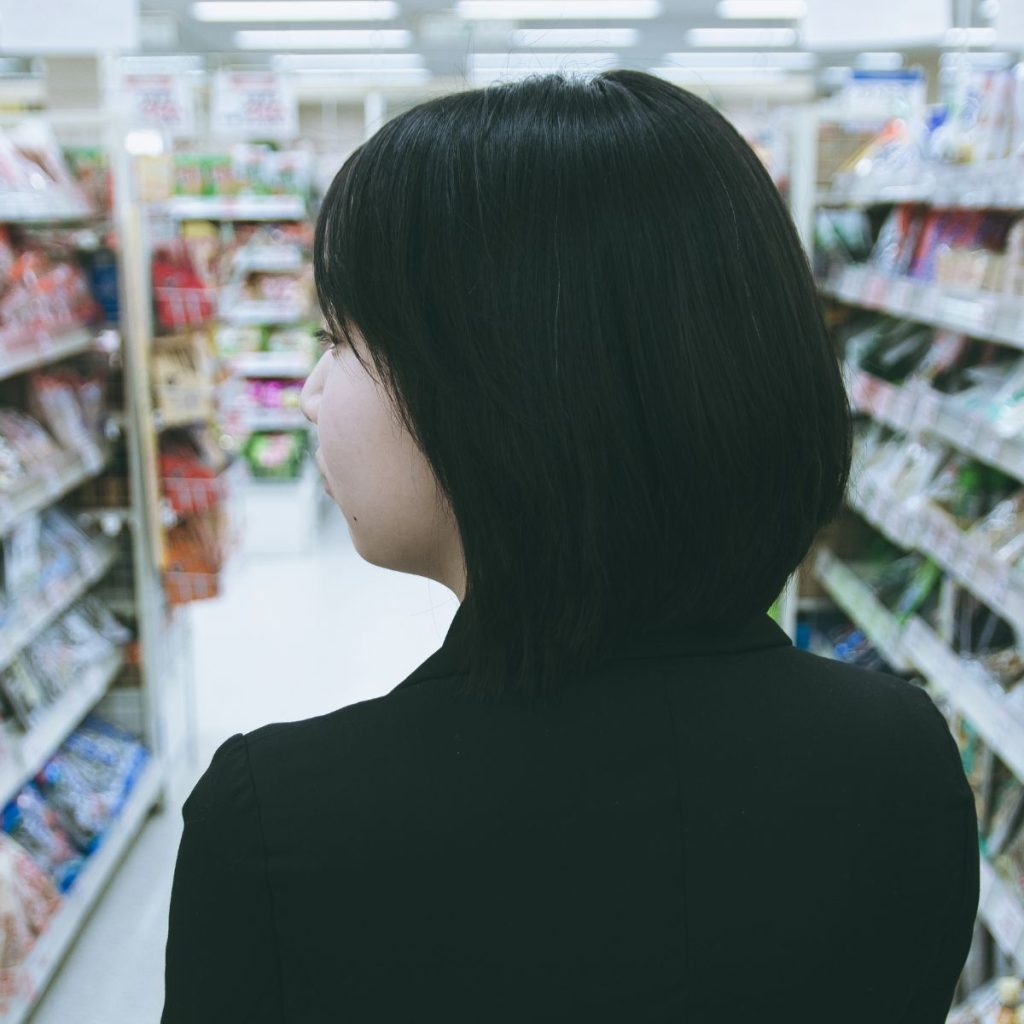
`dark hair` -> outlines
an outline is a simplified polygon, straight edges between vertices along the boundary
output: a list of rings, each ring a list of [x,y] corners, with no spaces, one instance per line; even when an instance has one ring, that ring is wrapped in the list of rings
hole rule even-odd
[[[489,694],[520,687],[532,693],[595,666],[610,643],[666,619],[712,627],[765,612],[842,501],[851,454],[847,400],[805,255],[779,193],[756,155],[726,119],[698,97],[648,74],[616,70],[585,81],[551,76],[436,98],[393,119],[349,158],[325,196],[315,234],[315,284],[329,329],[344,342],[357,331],[450,502],[462,539],[468,576],[464,618],[475,690]]]

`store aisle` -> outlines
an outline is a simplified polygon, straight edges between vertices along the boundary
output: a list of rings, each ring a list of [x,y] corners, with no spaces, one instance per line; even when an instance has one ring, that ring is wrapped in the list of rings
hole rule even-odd
[[[193,779],[205,768],[218,744],[236,731],[248,731],[268,722],[303,718],[387,692],[440,644],[456,608],[455,598],[441,586],[367,565],[355,553],[338,516],[332,513],[310,555],[248,559],[230,576],[224,598],[193,606],[199,758]],[[151,819],[41,1005],[32,1024],[156,1024],[162,1002],[162,968],[171,877],[181,829],[180,808],[185,789],[164,813]]]

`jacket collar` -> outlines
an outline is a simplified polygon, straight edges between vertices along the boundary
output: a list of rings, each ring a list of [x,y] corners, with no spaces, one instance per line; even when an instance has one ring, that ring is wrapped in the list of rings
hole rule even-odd
[[[610,651],[607,660],[658,658],[664,657],[738,654],[791,645],[791,639],[778,624],[765,613],[744,622],[713,628],[702,628],[674,623],[657,626],[631,638]],[[440,648],[393,689],[397,690],[412,686],[429,679],[461,675],[468,673],[468,656],[464,605],[460,605]]]

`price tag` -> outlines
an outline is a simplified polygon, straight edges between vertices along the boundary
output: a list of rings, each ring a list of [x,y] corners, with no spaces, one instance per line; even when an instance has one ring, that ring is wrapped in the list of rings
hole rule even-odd
[[[911,427],[914,420],[914,397],[906,388],[892,388],[891,393],[891,412],[893,423],[900,431],[908,431]]]
[[[886,382],[879,380],[877,384],[877,389],[874,402],[876,412],[878,417],[887,422],[893,420],[896,401],[897,389]]]
[[[892,312],[902,314],[909,312],[913,303],[914,293],[913,281],[903,276],[891,279],[888,296],[888,303]]]
[[[939,307],[940,315],[952,328],[967,331],[990,331],[994,325],[996,316],[996,307],[990,300],[968,299],[951,296],[944,296]]]
[[[869,278],[866,285],[865,294],[865,303],[874,306],[884,306],[887,302],[889,283],[889,278],[883,274],[877,273],[873,273]]]
[[[911,422],[913,428],[922,431],[929,431],[934,428],[938,421],[942,407],[942,398],[929,388],[919,388],[915,396],[914,410]]]

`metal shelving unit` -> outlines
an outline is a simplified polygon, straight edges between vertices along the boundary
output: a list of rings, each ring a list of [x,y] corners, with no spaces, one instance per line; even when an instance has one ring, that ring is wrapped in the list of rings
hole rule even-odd
[[[0,536],[8,532],[26,516],[41,511],[115,467],[127,480],[128,500],[110,509],[90,506],[89,518],[130,534],[124,543],[100,537],[68,578],[44,591],[21,595],[0,633],[0,668],[8,665],[27,644],[95,585],[118,586],[119,592],[110,602],[134,619],[140,652],[131,688],[116,687],[127,660],[120,647],[85,671],[74,685],[38,714],[30,728],[23,732],[7,727],[0,769],[0,794],[6,802],[35,775],[89,712],[102,703],[104,714],[140,735],[151,754],[147,769],[136,782],[125,805],[24,962],[6,970],[0,1013],[1,1024],[26,1022],[150,812],[162,806],[184,745],[169,727],[168,705],[184,697],[169,690],[167,666],[176,662],[184,636],[167,609],[160,584],[152,525],[158,521],[159,492],[155,486],[155,438],[149,380],[150,306],[147,248],[132,161],[124,144],[125,129],[106,112],[63,114],[50,112],[43,119],[60,134],[75,136],[94,146],[99,138],[110,160],[114,201],[111,226],[118,239],[120,306],[118,366],[123,374],[124,409],[111,418],[114,439],[75,451],[65,451],[50,463],[35,466],[31,477],[18,491],[0,497]],[[65,325],[0,358],[0,380],[16,376],[89,352],[96,347],[96,331]],[[7,209],[0,203],[0,222],[32,225],[94,222],[104,217],[79,206]]]
[[[838,559],[832,550],[821,549],[811,571],[829,596],[896,670],[919,675],[939,701],[971,723],[981,740],[1021,780],[1024,774],[1024,693],[1007,693],[979,662],[958,655],[932,627],[915,615],[903,622],[882,605],[851,563]],[[941,167],[924,164],[914,176],[890,181],[848,175],[823,188],[817,187],[817,126],[833,119],[834,112],[821,104],[805,112],[796,150],[795,216],[810,252],[817,206],[865,208],[907,203],[950,209],[1024,210],[1024,162],[1008,160],[973,166]],[[957,586],[970,593],[1012,626],[1019,646],[1024,643],[1024,573],[998,559],[980,540],[964,532],[940,509],[913,498],[907,500],[854,479],[846,496],[849,509],[900,548],[921,553],[942,568],[949,597]],[[870,265],[844,266],[820,285],[823,295],[838,302],[1024,351],[1024,299],[995,292],[973,291],[878,272]],[[929,437],[1024,482],[1024,437],[1003,433],[950,397],[920,385],[895,386],[849,365],[845,373],[852,408],[900,434]],[[979,917],[1002,953],[1024,971],[1024,902],[982,856]]]

